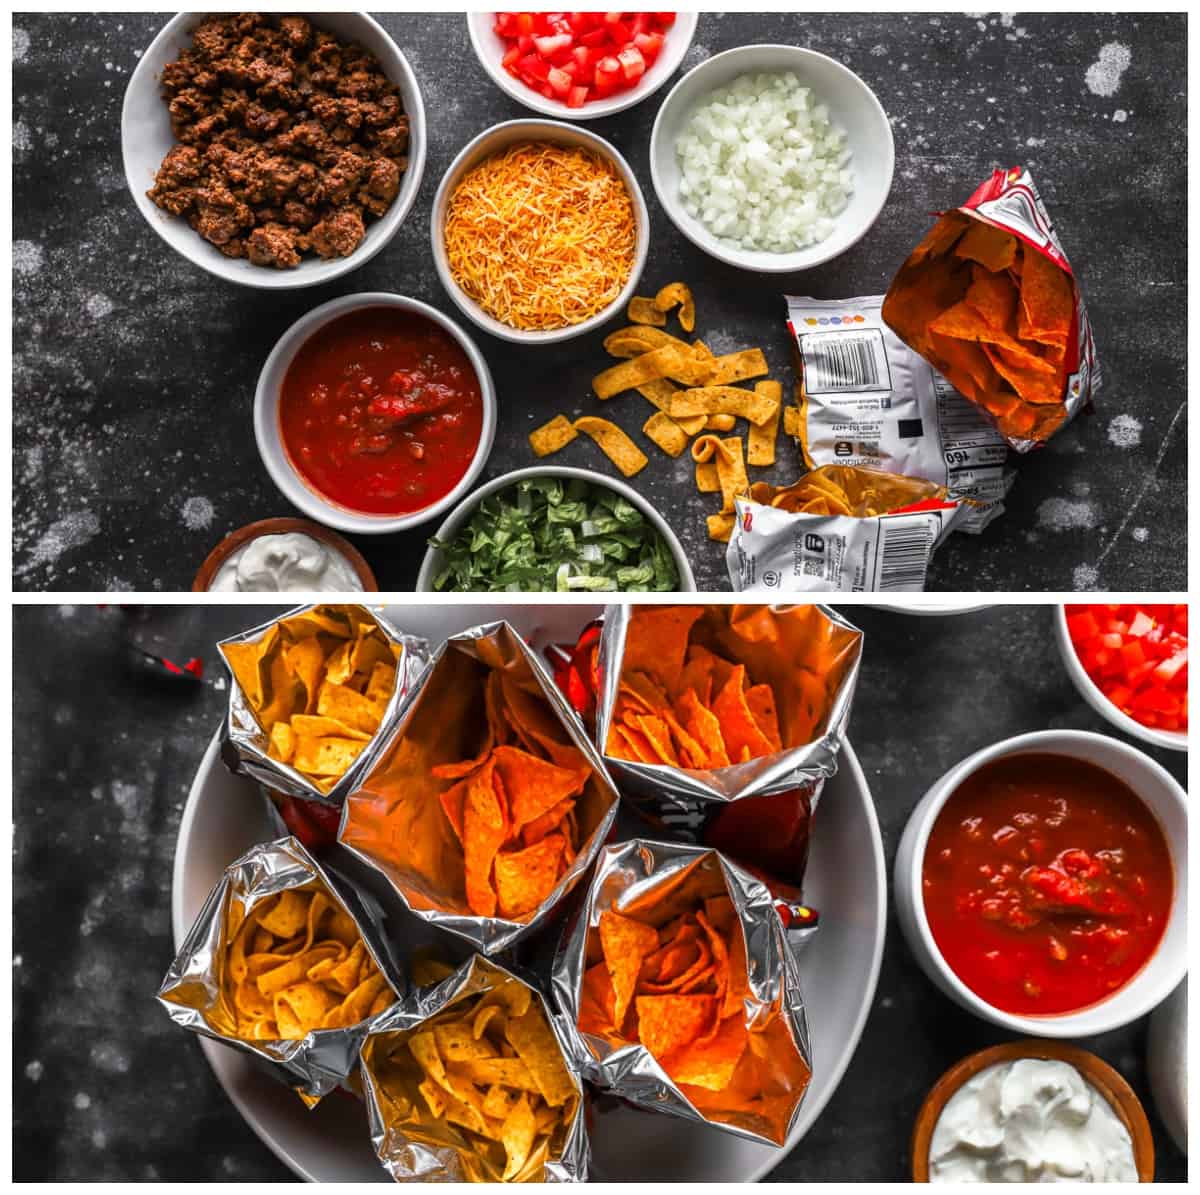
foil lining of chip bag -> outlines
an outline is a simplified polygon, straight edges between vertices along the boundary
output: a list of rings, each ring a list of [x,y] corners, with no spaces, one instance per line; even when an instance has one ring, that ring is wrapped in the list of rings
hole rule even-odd
[[[228,1011],[224,971],[230,944],[226,930],[232,902],[242,902],[249,916],[254,906],[282,892],[318,884],[354,923],[366,950],[397,999],[406,988],[382,930],[383,914],[377,903],[322,867],[295,838],[289,837],[256,846],[228,867],[206,900],[157,992],[157,999],[175,1024],[254,1056],[270,1064],[310,1107],[347,1079],[355,1066],[369,1020],[344,1028],[311,1030],[303,1039],[247,1040],[233,1034],[236,1016]]]
[[[383,1080],[381,1052],[455,1004],[488,992],[509,979],[528,987],[546,1019],[567,1075],[577,1094],[575,1107],[549,1141],[546,1158],[526,1167],[509,1181],[538,1182],[586,1182],[591,1154],[586,1125],[586,1100],[581,1081],[572,1070],[566,1030],[561,1019],[552,1014],[547,1002],[533,984],[492,960],[473,954],[446,979],[430,987],[416,988],[374,1022],[361,1047],[361,1080],[368,1111],[371,1141],[382,1165],[397,1182],[478,1182],[501,1181],[495,1165],[473,1148],[465,1133],[446,1123],[433,1128],[420,1124],[420,1109],[426,1106],[416,1081],[423,1071],[402,1075],[393,1070],[389,1084]]]
[[[386,879],[407,909],[420,919],[455,934],[487,956],[505,950],[533,932],[557,904],[584,877],[615,819],[619,796],[604,763],[537,654],[507,622],[497,621],[462,631],[440,644],[343,806],[339,842]],[[545,700],[555,721],[592,769],[592,776],[578,802],[579,848],[552,890],[533,911],[517,919],[473,913],[466,901],[463,851],[439,802],[447,784],[431,775],[432,766],[470,759],[475,753],[471,737],[485,724],[485,713],[477,696],[490,670],[506,673],[519,683],[533,685]]]
[[[698,629],[709,647],[735,664],[744,663],[753,682],[772,684],[784,744],[793,741],[782,751],[728,766],[704,771],[626,760],[606,753],[618,697],[630,623],[637,615],[681,607],[613,605],[606,609],[598,656],[599,689],[595,740],[624,797],[650,819],[679,837],[698,838],[709,815],[727,802],[804,787],[814,807],[825,779],[834,775],[856,685],[863,633],[835,612],[819,605],[761,606],[709,605],[689,633],[689,643]],[[823,651],[829,654],[823,665],[825,672],[838,674],[825,713],[801,742],[796,729],[813,722],[804,712],[804,682]]]
[[[735,524],[726,551],[727,570],[733,590],[767,596],[783,593],[881,592],[921,592],[925,589],[928,567],[935,551],[970,514],[972,507],[962,500],[928,500],[894,512],[868,517],[798,513],[744,499],[737,499]]]
[[[366,614],[379,628],[389,643],[402,649],[396,664],[396,683],[381,720],[380,728],[336,784],[327,792],[323,792],[307,776],[268,754],[269,741],[232,669],[225,663],[230,675],[230,695],[226,718],[222,728],[221,754],[226,766],[235,773],[248,776],[282,793],[338,808],[374,754],[383,736],[383,731],[428,661],[429,647],[425,640],[405,633],[393,626],[378,607],[358,605],[356,609]],[[220,642],[219,649],[234,644],[256,643],[276,624],[332,604],[320,603],[296,607],[285,614]]]
[[[1006,465],[1009,445],[984,412],[959,393],[926,360],[899,338],[881,318],[882,295],[830,300],[785,296],[788,325],[797,365],[796,403],[799,409],[799,446],[809,469],[827,465],[859,466],[925,479],[946,488],[950,495],[976,501],[956,528],[977,535],[1004,511],[1003,500],[1015,480],[1015,471]]]
[[[606,847],[599,858],[581,910],[559,947],[552,975],[553,996],[561,1011],[573,1060],[585,1078],[614,1095],[650,1111],[663,1112],[710,1125],[748,1139],[778,1147],[784,1144],[796,1120],[811,1077],[812,1055],[796,951],[790,943],[771,894],[765,884],[715,850],[686,844],[635,839]],[[697,1107],[699,1089],[686,1094],[642,1042],[616,1042],[579,1028],[586,970],[597,960],[600,917],[606,910],[653,909],[656,899],[669,903],[672,915],[686,900],[687,886],[705,872],[704,880],[719,879],[732,903],[745,945],[747,990],[742,1013],[748,1036],[766,1045],[778,1068],[792,1065],[792,1088],[781,1100],[787,1111],[771,1132],[763,1117],[746,1108]]]

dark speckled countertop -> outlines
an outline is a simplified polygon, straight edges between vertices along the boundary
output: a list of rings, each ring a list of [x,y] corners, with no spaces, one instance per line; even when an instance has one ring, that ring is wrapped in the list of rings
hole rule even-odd
[[[1185,519],[1186,19],[1183,15],[1083,14],[1052,16],[745,14],[703,14],[684,65],[754,40],[791,42],[826,52],[858,72],[876,91],[893,122],[898,160],[892,196],[876,226],[858,246],[826,266],[798,276],[759,277],[714,263],[673,230],[654,198],[646,160],[650,127],[663,93],[620,115],[589,124],[629,157],[651,205],[652,243],[644,290],[682,277],[696,289],[700,330],[714,351],[759,344],[788,388],[792,379],[780,295],[787,291],[827,298],[880,293],[929,225],[929,212],[962,202],[997,165],[1029,165],[1088,298],[1105,378],[1096,409],[1021,464],[1007,514],[978,539],[957,534],[937,555],[928,581],[935,590],[1182,589],[1186,577]],[[119,129],[122,95],[137,58],[166,18],[153,15],[17,15],[14,19],[14,584],[21,589],[186,589],[207,552],[227,532],[256,519],[292,513],[260,465],[249,422],[260,364],[281,332],[306,310],[336,295],[374,289],[396,290],[456,313],[435,277],[428,245],[429,210],[437,182],[461,144],[492,123],[528,113],[491,83],[470,52],[462,15],[382,16],[417,73],[430,122],[430,151],[418,201],[394,241],[368,265],[329,286],[272,295],[218,282],[168,250],[134,208],[122,172]],[[533,462],[525,434],[554,414],[593,411],[588,380],[607,363],[599,333],[556,348],[523,352],[474,330],[496,377],[503,418],[484,479]],[[701,588],[728,588],[722,547],[707,540],[703,521],[712,499],[695,493],[687,466],[650,449],[651,465],[634,481],[682,536]],[[385,589],[411,589],[424,548],[425,532],[359,541]],[[556,459],[611,472],[591,442],[581,438]],[[613,416],[637,436],[645,414],[639,401]],[[787,448],[769,479],[792,480],[799,466]]]
[[[18,1180],[269,1181],[290,1175],[242,1120],[214,1078],[195,1040],[169,1023],[151,999],[172,957],[169,909],[173,853],[189,784],[228,699],[213,642],[270,616],[268,609],[158,607],[151,615],[81,606],[18,608],[15,615],[14,881],[13,1177]],[[843,609],[867,634],[850,735],[876,800],[889,870],[905,820],[927,786],[962,757],[1002,737],[1042,728],[1108,729],[1079,698],[1056,658],[1049,607],[1007,607],[950,618],[919,618],[859,608]],[[838,1090],[809,1133],[771,1176],[780,1181],[886,1181],[906,1178],[908,1140],[920,1101],[944,1069],[963,1056],[1007,1036],[941,997],[911,959],[892,915],[878,989],[861,1043]],[[1132,1084],[1152,1119],[1160,1180],[1185,1180],[1186,1160],[1172,1145],[1154,1111],[1145,1074],[1146,1021],[1081,1043],[1115,1066]],[[195,653],[207,664],[204,684],[165,681],[136,662],[126,643],[131,631],[143,642],[157,636],[179,662]],[[1183,755],[1150,750],[1182,782],[1186,771]]]

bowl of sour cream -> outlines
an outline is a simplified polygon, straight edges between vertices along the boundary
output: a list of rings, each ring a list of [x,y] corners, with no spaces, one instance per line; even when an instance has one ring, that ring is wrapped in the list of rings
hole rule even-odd
[[[1028,1039],[1004,1043],[972,1054],[949,1069],[929,1093],[917,1117],[912,1142],[912,1175],[915,1182],[1152,1182],[1154,1174],[1154,1151],[1150,1128],[1140,1101],[1121,1075],[1094,1054],[1058,1041]]]
[[[273,518],[252,523],[228,535],[207,557],[195,577],[192,588],[194,592],[257,593],[317,592],[324,593],[376,592],[378,588],[374,574],[362,555],[346,539],[324,526],[308,520],[292,518]]]

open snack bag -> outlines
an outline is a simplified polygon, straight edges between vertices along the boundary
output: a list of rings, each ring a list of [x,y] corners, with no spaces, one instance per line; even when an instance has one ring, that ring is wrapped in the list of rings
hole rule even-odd
[[[951,497],[944,487],[919,479],[856,466],[823,465],[789,486],[777,487],[761,482],[750,487],[750,497],[736,499],[737,515],[725,557],[731,582],[735,590],[774,593],[812,592],[923,591],[932,553],[978,506],[969,499]]]
[[[641,1107],[700,1121],[770,1145],[784,1144],[811,1078],[811,1055],[796,958],[766,886],[712,849],[635,840],[604,848],[578,918],[554,962],[554,991],[566,1018],[571,1053],[588,1080]]]
[[[368,1022],[398,999],[395,965],[364,903],[350,901],[298,841],[290,838],[257,846],[230,866],[207,900],[160,987],[157,998],[175,1023],[269,1061],[310,1107],[345,1080],[354,1068]]]
[[[720,848],[790,884],[800,884],[806,859],[810,816],[825,779],[834,774],[856,683],[863,634],[836,614],[820,606],[699,605],[613,605],[607,609],[596,662],[600,685],[595,737],[625,797],[658,828],[673,835]]]
[[[305,607],[217,644],[232,676],[228,714],[223,732],[222,756],[233,771],[252,776],[277,792],[338,807],[372,749],[381,726],[395,711],[427,657],[424,641],[400,634],[373,611],[361,605],[319,604]]]
[[[884,301],[882,316],[895,332],[944,375],[956,389],[988,413],[1011,445],[1022,453],[1044,443],[1090,401],[1101,382],[1093,337],[1079,287],[1029,172],[1020,167],[996,171],[962,206],[944,213],[897,274]]]
[[[560,1032],[542,996],[510,971],[475,954],[456,970],[444,969],[436,986],[416,988],[373,1026],[362,1047],[362,1082],[368,1106],[372,1141],[383,1166],[398,1181],[451,1182],[559,1182],[586,1181],[589,1158],[583,1087],[567,1064]]]
[[[602,762],[539,659],[506,622],[496,622],[465,631],[442,644],[344,807],[339,841],[384,875],[415,916],[462,936],[487,955],[506,948],[524,936],[585,873],[614,819],[618,796]]]

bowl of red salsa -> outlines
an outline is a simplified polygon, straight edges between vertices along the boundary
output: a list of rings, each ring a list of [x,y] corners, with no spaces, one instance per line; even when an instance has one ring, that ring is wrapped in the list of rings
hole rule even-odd
[[[1188,608],[1186,604],[1133,603],[1129,604],[1079,603],[1056,607],[1057,638],[1064,665],[1081,695],[1095,711],[1120,730],[1161,747],[1186,751],[1188,744]]]
[[[268,472],[285,497],[313,519],[340,530],[369,534],[401,531],[429,521],[458,502],[479,476],[493,443],[496,420],[495,392],[485,359],[468,335],[441,312],[416,300],[386,293],[364,293],[332,300],[304,316],[284,334],[268,358],[258,381],[254,417],[256,440]]]
[[[1145,1014],[1169,994],[1186,973],[1187,813],[1185,792],[1163,768],[1139,750],[1108,736],[1078,731],[1044,731],[1012,738],[977,752],[946,773],[918,803],[904,831],[895,864],[895,890],[900,927],[923,970],[944,993],[971,1012],[1014,1032],[1050,1037],[1084,1036],[1117,1028]]]

